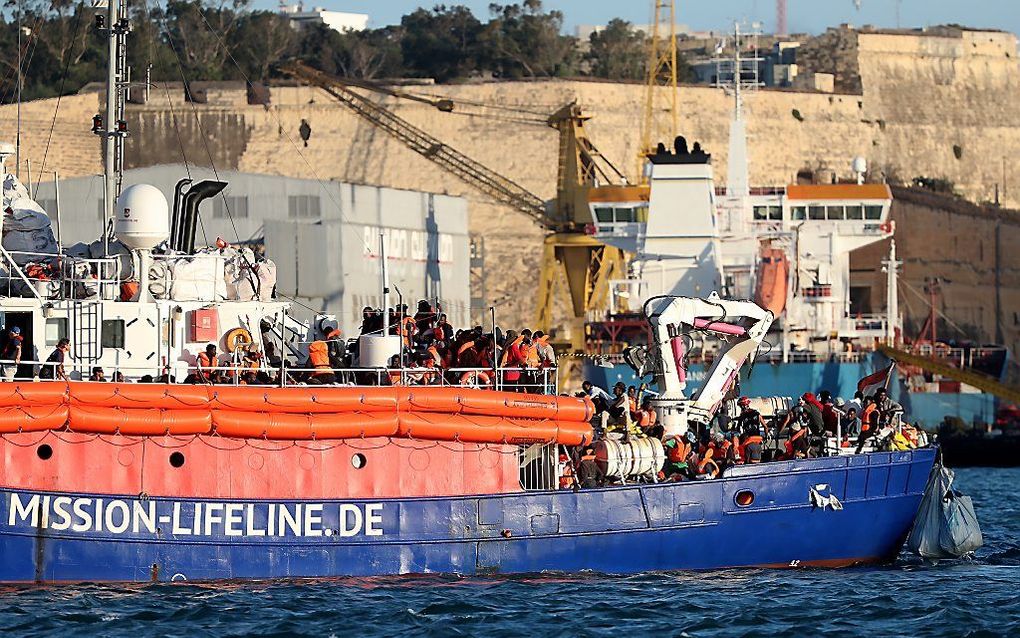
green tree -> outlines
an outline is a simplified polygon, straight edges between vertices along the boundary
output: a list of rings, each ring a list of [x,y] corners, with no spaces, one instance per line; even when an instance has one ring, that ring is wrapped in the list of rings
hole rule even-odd
[[[273,13],[260,11],[243,14],[239,20],[238,28],[233,32],[230,45],[234,50],[235,59],[247,78],[252,81],[263,81],[270,77],[271,68],[293,51],[298,35],[286,17]]]
[[[562,35],[563,15],[560,11],[544,12],[541,0],[524,0],[523,4],[489,5],[493,17],[485,28],[483,43],[487,65],[497,77],[508,78],[564,76],[576,73],[578,58],[575,38]]]
[[[469,9],[463,6],[451,6],[439,5],[431,10],[419,9],[403,17],[401,21],[402,33],[400,44],[405,67],[410,74],[422,77],[430,77],[442,82],[458,78],[470,77],[479,71],[479,38],[482,32],[482,24]]]
[[[402,28],[393,26],[359,32],[349,31],[340,33],[324,25],[315,25],[304,30],[299,46],[299,56],[308,63],[328,73],[350,77],[366,79],[386,77],[399,77],[405,75],[401,47]]]
[[[619,19],[612,19],[602,31],[593,32],[590,37],[590,48],[584,59],[589,62],[592,76],[616,80],[642,80],[646,72],[648,52],[648,38],[642,31],[633,29],[629,22]]]

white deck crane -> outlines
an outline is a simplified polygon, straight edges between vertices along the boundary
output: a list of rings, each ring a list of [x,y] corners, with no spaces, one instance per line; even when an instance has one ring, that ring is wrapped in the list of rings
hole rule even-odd
[[[684,434],[691,426],[708,424],[734,382],[743,364],[756,355],[774,319],[773,313],[750,301],[721,299],[714,291],[708,298],[697,298],[667,295],[650,298],[644,305],[644,313],[652,327],[654,343],[650,351],[646,352],[639,346],[627,358],[640,377],[652,372],[662,393],[651,402],[667,434]],[[693,331],[720,337],[726,342],[716,355],[703,386],[688,394],[686,361]]]

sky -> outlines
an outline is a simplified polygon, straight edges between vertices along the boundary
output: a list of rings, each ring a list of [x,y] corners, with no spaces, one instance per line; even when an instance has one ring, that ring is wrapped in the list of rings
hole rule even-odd
[[[1020,32],[1020,0],[860,0],[860,12],[854,7],[854,0],[788,0],[788,23],[790,32],[821,33],[826,27],[848,22],[858,26],[868,24],[881,27],[897,27],[897,5],[899,5],[899,27],[915,27],[950,23]],[[677,22],[698,30],[727,30],[734,20],[761,21],[765,32],[773,32],[775,24],[775,0],[676,0]],[[616,16],[637,24],[650,24],[652,0],[543,0],[544,7],[564,12],[567,32],[572,33],[576,25],[604,24]],[[437,0],[429,3],[418,0],[307,0],[305,7],[318,6],[332,10],[365,13],[370,16],[370,26],[375,27],[398,23],[401,16],[421,6],[430,7],[439,4],[469,6],[480,19],[488,17],[488,6],[492,0]],[[258,6],[268,8],[277,6],[270,0],[255,0]],[[498,0],[503,4],[509,4],[513,0]]]

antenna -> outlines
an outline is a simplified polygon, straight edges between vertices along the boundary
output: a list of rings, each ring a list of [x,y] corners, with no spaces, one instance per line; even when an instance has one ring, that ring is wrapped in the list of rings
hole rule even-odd
[[[127,124],[124,116],[125,108],[125,90],[128,84],[126,37],[130,30],[130,25],[126,0],[105,0],[108,10],[106,16],[99,12],[96,17],[96,25],[99,30],[106,32],[109,52],[107,70],[105,123],[103,116],[95,116],[92,131],[104,140],[104,255],[108,255],[108,227],[114,216],[116,202],[121,190],[123,179],[123,151],[124,139],[127,135]],[[103,0],[94,3],[101,8]]]

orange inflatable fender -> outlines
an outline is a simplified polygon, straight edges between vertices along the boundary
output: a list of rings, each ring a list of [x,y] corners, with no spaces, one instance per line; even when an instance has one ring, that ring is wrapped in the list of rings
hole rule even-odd
[[[224,437],[284,440],[340,439],[370,437],[388,437],[397,435],[397,418],[395,414],[385,415],[375,413],[301,414],[255,412],[235,412],[217,411],[212,414],[215,433]]]
[[[44,431],[63,428],[67,424],[68,418],[68,408],[64,405],[48,405],[34,406],[12,406],[0,407],[0,433],[5,434],[11,433]]]
[[[69,413],[69,429],[74,432],[85,433],[118,434],[128,436],[184,435],[209,434],[212,427],[211,413],[207,410],[182,410],[71,406]]]

